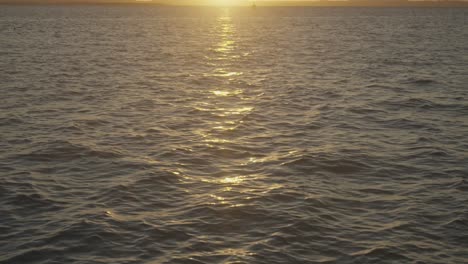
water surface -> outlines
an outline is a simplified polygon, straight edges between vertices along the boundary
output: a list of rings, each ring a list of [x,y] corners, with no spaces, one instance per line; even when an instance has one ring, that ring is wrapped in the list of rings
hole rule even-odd
[[[0,7],[0,263],[468,263],[468,86],[468,9],[395,8],[266,8],[248,9],[92,6],[4,6]]]

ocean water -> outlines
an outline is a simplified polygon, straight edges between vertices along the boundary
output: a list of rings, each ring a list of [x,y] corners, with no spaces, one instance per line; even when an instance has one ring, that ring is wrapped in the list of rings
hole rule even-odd
[[[0,263],[9,263],[419,263],[468,263],[468,9],[430,8],[192,8],[132,6],[0,6]]]

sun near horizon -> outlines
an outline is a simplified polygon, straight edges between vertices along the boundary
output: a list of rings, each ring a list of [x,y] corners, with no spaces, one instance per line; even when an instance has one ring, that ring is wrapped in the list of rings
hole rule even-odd
[[[170,0],[135,0],[136,2],[145,3],[149,3],[169,5],[180,6],[211,6],[224,7],[245,6],[249,6],[253,4],[259,2],[254,0],[180,0],[176,1]],[[259,1],[262,2],[275,2],[267,0],[268,1]]]
[[[58,4],[62,5],[71,4],[151,4],[177,6],[214,6],[220,7],[251,6],[255,4],[257,6],[315,6],[319,7],[323,6],[344,7],[352,6],[369,7],[429,7],[468,7],[468,0],[448,0],[444,1],[422,0],[0,0],[0,4],[20,5],[35,4]]]
[[[231,0],[211,0],[208,2],[212,4],[210,5],[223,6],[230,6],[239,5],[240,3],[245,1]]]
[[[177,3],[172,2],[174,3],[171,4],[182,5],[194,5],[215,6],[220,6],[224,7],[233,6],[243,6],[250,5],[255,2],[251,0],[184,0]]]

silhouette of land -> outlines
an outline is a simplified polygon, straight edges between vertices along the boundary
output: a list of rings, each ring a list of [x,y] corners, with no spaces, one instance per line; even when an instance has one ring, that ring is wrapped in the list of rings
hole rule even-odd
[[[395,0],[348,0],[350,1],[342,0],[329,1],[325,0],[321,1],[282,1],[260,2],[260,5],[264,5],[289,6],[377,6],[387,6],[391,7],[396,6],[425,6],[429,7],[436,6],[464,6],[468,7],[468,1],[417,1]]]

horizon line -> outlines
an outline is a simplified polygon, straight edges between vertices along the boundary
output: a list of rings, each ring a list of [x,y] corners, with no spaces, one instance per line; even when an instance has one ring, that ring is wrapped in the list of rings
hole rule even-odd
[[[468,7],[468,0],[383,0],[379,1],[365,0],[317,0],[295,1],[245,1],[244,2],[230,7],[246,7],[255,2],[257,7],[342,7]],[[178,3],[170,2],[166,0],[134,0],[136,1],[128,0],[58,0],[0,0],[0,5],[142,5],[165,6],[208,7],[206,6],[215,7],[215,5],[211,5],[202,1],[198,1],[198,3],[189,3],[186,1],[182,1]]]

